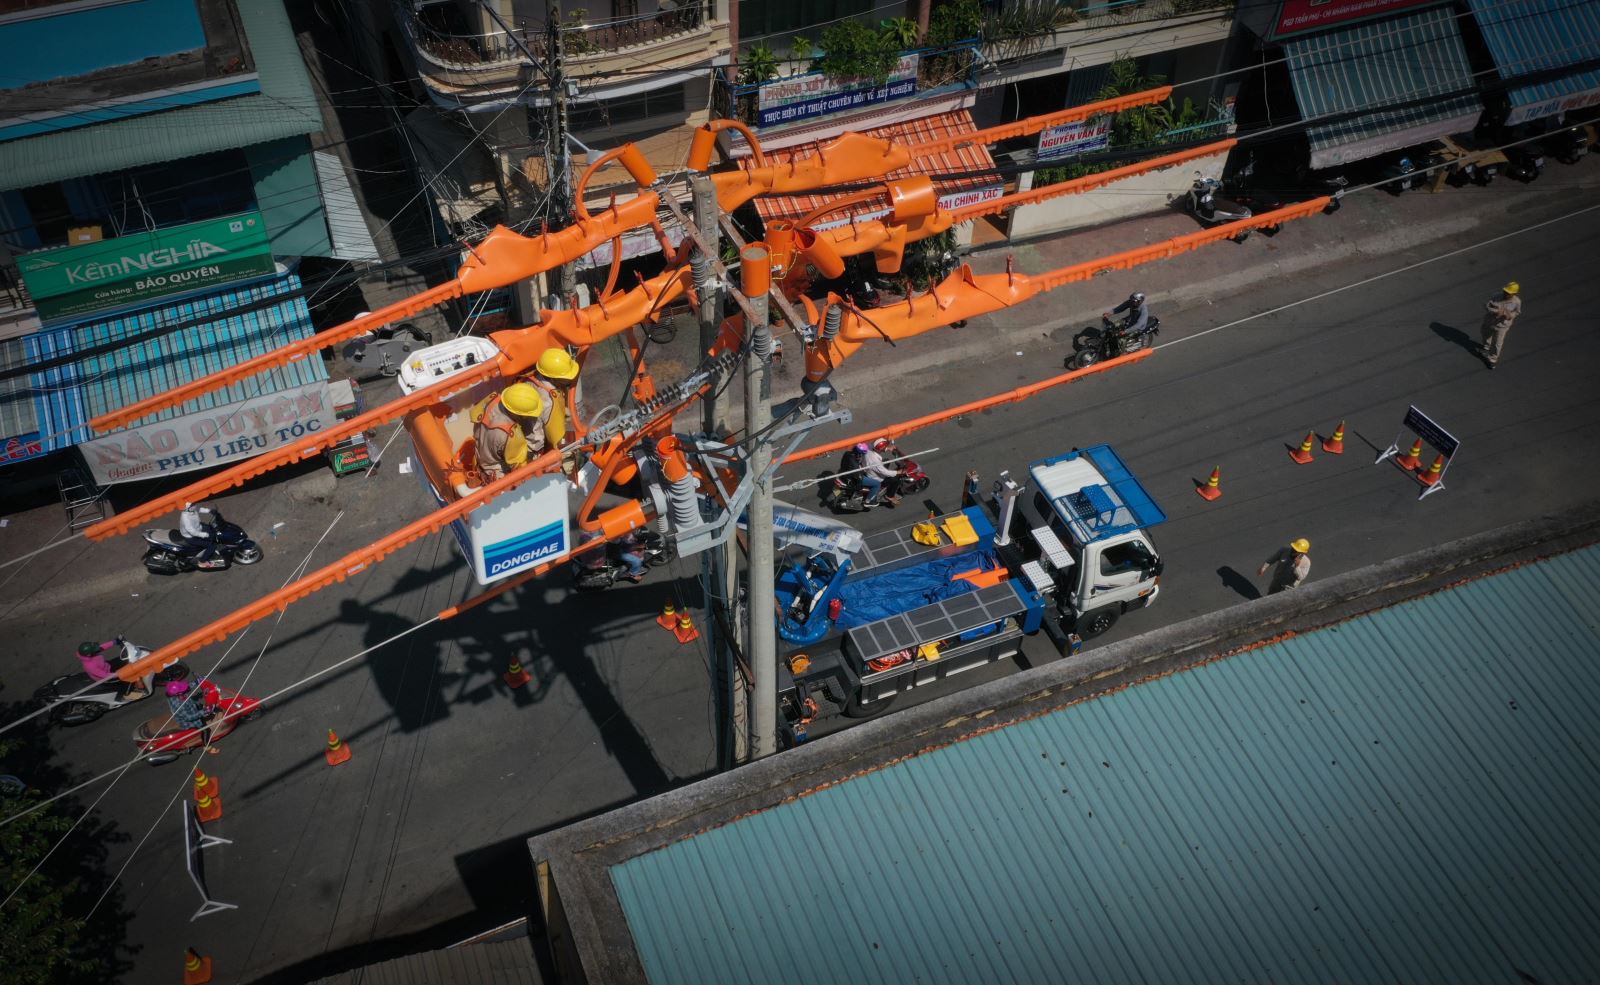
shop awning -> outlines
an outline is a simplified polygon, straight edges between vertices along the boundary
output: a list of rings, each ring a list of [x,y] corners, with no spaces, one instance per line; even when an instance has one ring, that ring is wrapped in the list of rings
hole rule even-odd
[[[1506,93],[1511,108],[1506,124],[1513,125],[1600,103],[1600,39],[1600,4],[1567,0],[1467,0],[1492,55],[1501,80],[1509,81],[1532,77],[1528,84],[1511,86]]]
[[[963,109],[940,113],[888,126],[861,131],[864,135],[891,140],[904,145],[914,145],[972,132],[976,129],[969,112]],[[886,180],[921,174],[938,174],[992,171],[996,166],[986,145],[966,145],[942,153],[915,156],[911,165],[886,175]],[[936,182],[941,208],[950,209],[986,200],[1003,194],[1003,177],[991,175]],[[839,195],[762,196],[755,199],[756,208],[764,221],[780,218],[796,219],[804,216]],[[856,207],[827,214],[814,228],[822,229],[888,214],[888,206],[865,203]],[[782,162],[814,155],[826,141],[766,152],[769,159]]]
[[[1283,43],[1293,88],[1302,116],[1309,124],[1312,168],[1331,167],[1472,129],[1483,111],[1456,18],[1448,6],[1392,18],[1386,18]]]
[[[31,364],[140,335],[164,326],[217,315],[215,320],[48,370],[0,381],[0,463],[34,457],[91,440],[93,433],[86,423],[97,416],[314,334],[305,300],[295,296],[259,309],[231,315],[226,312],[300,290],[298,275],[285,273],[266,280],[121,316],[97,319],[0,342],[0,366],[11,367]],[[268,371],[150,417],[145,425],[309,385],[328,378],[322,360],[311,357]]]

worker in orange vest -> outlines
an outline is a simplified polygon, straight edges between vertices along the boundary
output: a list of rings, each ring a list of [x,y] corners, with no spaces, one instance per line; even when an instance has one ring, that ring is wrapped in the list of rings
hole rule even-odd
[[[519,382],[478,402],[471,411],[476,449],[476,465],[487,481],[492,481],[527,463],[531,457],[544,450],[551,405],[532,384]]]

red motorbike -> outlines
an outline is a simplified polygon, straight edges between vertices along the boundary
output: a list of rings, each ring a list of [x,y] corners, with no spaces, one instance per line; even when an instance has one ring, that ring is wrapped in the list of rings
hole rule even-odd
[[[205,744],[205,729],[181,727],[169,712],[144,721],[134,730],[132,738],[139,751],[153,767],[177,760],[181,756]],[[211,744],[215,744],[228,735],[243,721],[253,720],[261,714],[261,701],[203,679],[199,685],[204,693],[204,703],[207,710]]]

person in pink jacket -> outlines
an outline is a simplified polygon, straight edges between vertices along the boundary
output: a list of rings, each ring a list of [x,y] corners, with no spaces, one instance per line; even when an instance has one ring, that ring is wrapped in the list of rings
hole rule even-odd
[[[119,638],[99,643],[85,641],[78,646],[77,655],[84,672],[95,682],[105,681],[115,675],[117,667],[127,663],[125,644]],[[148,696],[154,675],[149,673],[131,685],[127,698],[133,700]]]

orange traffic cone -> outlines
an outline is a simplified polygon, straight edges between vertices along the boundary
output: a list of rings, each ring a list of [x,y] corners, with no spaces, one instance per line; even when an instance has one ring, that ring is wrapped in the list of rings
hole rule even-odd
[[[1203,484],[1196,487],[1197,494],[1209,501],[1214,501],[1220,498],[1222,494],[1220,488],[1220,466],[1214,468],[1208,480]]]
[[[186,949],[184,969],[184,985],[205,985],[212,980],[212,960],[208,957],[202,957],[194,948],[190,947]]]
[[[675,627],[674,634],[680,644],[686,644],[699,639],[699,634],[690,617],[686,613],[681,615]]]
[[[1331,437],[1322,442],[1323,451],[1332,454],[1343,454],[1344,450],[1343,442],[1344,438],[1345,421],[1341,420]]]
[[[1315,436],[1313,431],[1309,431],[1298,449],[1289,451],[1290,457],[1296,462],[1302,464],[1310,463],[1313,459],[1312,449]]]
[[[327,761],[330,766],[335,766],[349,761],[353,755],[349,746],[341,741],[331,727],[328,731],[328,740],[325,755]]]
[[[203,822],[209,822],[219,819],[222,815],[222,806],[220,798],[214,798],[207,794],[202,793],[197,797],[196,808],[196,817]]]
[[[1432,486],[1440,480],[1445,460],[1443,454],[1437,456],[1426,472],[1417,471],[1416,477],[1424,486]]]
[[[1407,470],[1415,470],[1421,466],[1420,457],[1424,443],[1418,438],[1408,453],[1396,456],[1395,462]]]
[[[198,803],[203,795],[215,798],[219,796],[219,782],[215,776],[208,776],[201,770],[197,768],[194,772],[194,798]]]
[[[509,662],[508,670],[502,675],[502,679],[513,689],[522,687],[531,680],[531,674],[525,670],[518,660],[514,659]]]
[[[657,624],[670,631],[675,631],[678,621],[676,611],[672,603],[665,604],[662,612],[656,619]]]

